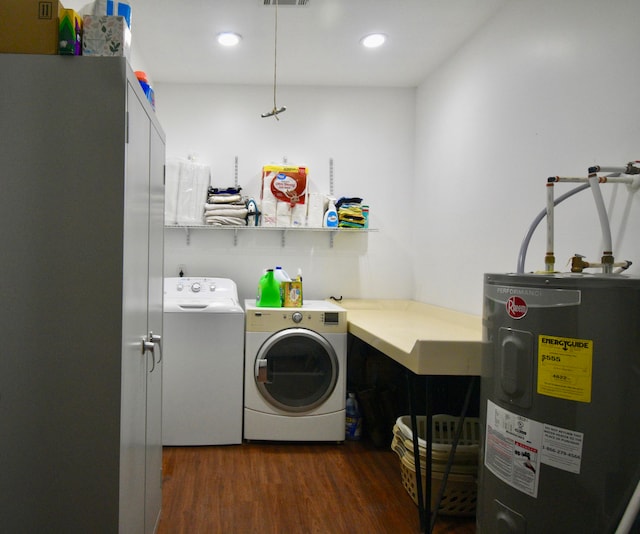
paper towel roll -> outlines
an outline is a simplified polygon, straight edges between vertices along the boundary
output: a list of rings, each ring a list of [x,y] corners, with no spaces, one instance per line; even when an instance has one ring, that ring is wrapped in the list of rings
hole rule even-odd
[[[296,227],[302,227],[306,226],[307,210],[307,204],[301,204],[299,203],[294,205],[291,214],[291,226]]]
[[[263,176],[262,183],[262,189],[261,198],[265,199],[269,199],[273,196],[271,192],[270,185],[272,177],[271,174],[266,174],[268,175]],[[275,201],[275,196],[274,199]]]
[[[307,193],[307,227],[322,228],[323,223],[325,196],[320,193]]]
[[[275,200],[267,199],[263,199],[261,202],[261,226],[266,227],[276,227],[276,204]]]
[[[179,162],[174,159],[169,159],[166,166],[165,189],[165,224],[169,225],[173,225],[177,224],[177,212],[178,192],[179,170]]]
[[[207,194],[210,178],[210,170],[209,166],[199,164],[189,161],[180,160],[178,166],[176,208],[176,223],[182,225],[199,224],[203,224],[203,209],[206,202]]]
[[[276,227],[291,227],[291,216],[292,212],[291,205],[287,202],[280,201],[276,203]]]

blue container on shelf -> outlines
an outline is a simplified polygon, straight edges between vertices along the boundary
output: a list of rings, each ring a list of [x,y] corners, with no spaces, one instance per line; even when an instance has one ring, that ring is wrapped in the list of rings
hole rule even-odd
[[[115,2],[112,0],[107,0],[107,15],[123,16],[125,19],[130,30],[131,28],[131,8],[128,3],[119,1]]]
[[[146,73],[143,71],[135,71],[135,74],[145,95],[150,103],[153,109],[155,110],[155,97],[153,89],[149,83]]]

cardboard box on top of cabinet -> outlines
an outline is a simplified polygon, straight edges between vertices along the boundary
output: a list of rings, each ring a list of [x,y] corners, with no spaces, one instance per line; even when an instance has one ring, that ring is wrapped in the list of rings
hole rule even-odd
[[[0,53],[51,54],[58,54],[59,17],[63,7],[60,1],[54,0],[0,0],[0,5],[2,13],[0,17]]]
[[[97,15],[85,15],[83,19],[83,55],[90,56],[118,56],[130,59],[131,33],[125,18],[121,16]]]
[[[59,31],[59,55],[82,55],[82,18],[74,9],[63,9],[60,14]]]

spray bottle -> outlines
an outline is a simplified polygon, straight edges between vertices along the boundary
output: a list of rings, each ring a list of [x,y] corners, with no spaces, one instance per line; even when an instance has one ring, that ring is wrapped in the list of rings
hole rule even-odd
[[[335,200],[330,197],[328,207],[324,215],[323,224],[324,227],[333,228],[338,226],[338,215],[337,210],[335,206]]]

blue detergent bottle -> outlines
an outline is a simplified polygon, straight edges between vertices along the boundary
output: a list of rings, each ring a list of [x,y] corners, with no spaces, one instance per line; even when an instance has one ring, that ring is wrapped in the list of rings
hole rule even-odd
[[[346,440],[358,440],[361,438],[362,428],[362,419],[355,393],[349,392],[346,402],[345,434]]]

